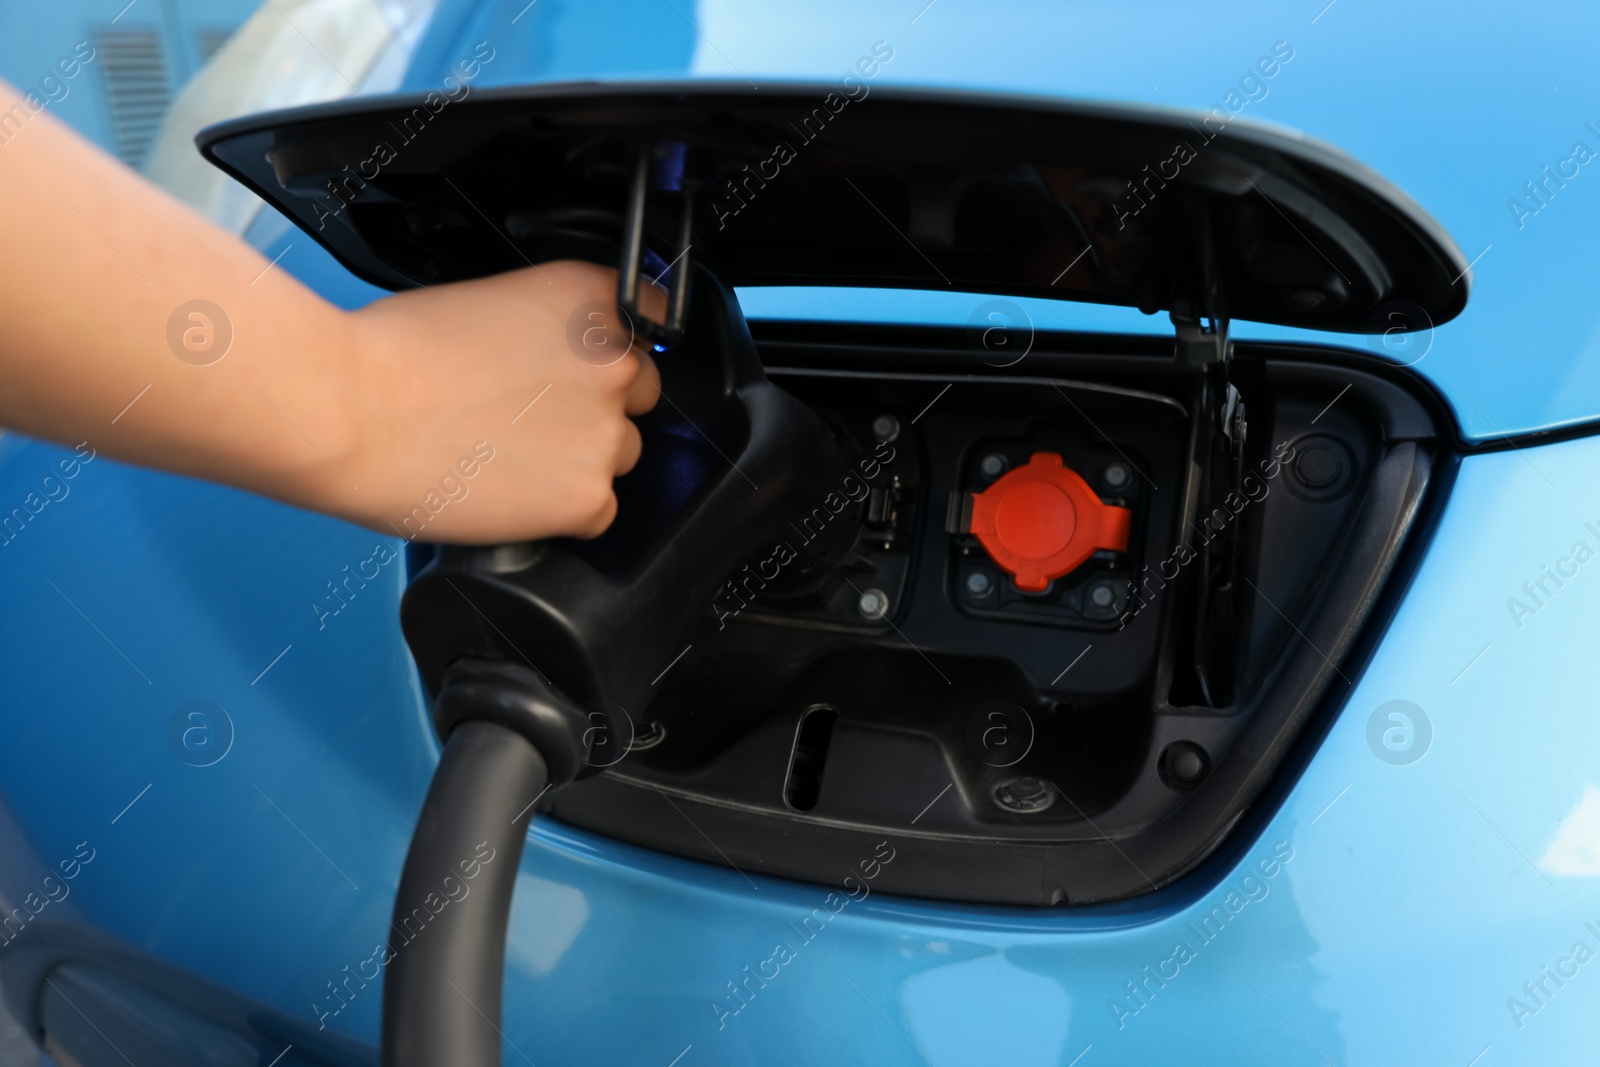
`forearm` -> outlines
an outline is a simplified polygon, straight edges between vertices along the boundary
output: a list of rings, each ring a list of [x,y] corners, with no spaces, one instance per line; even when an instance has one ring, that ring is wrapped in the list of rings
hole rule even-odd
[[[0,115],[19,107],[23,127],[0,130],[0,424],[69,445],[87,440],[98,451],[130,461],[223,482],[383,530],[436,540],[490,542],[601,532],[617,510],[611,481],[637,461],[641,436],[628,417],[649,410],[660,391],[654,363],[619,326],[604,359],[570,349],[571,317],[614,297],[615,270],[568,261],[393,295],[355,313],[332,307],[251,248],[154,188],[44,113],[33,114],[0,82]],[[498,454],[493,469],[468,486],[456,472]],[[647,315],[660,320],[665,296],[651,286],[640,296]],[[187,317],[195,300],[221,309],[208,319]]]
[[[86,439],[100,452],[130,461],[226,482],[294,502],[311,502],[356,489],[343,483],[336,460],[352,448],[351,423],[338,409],[358,375],[352,318],[327,303],[243,242],[189,211],[43,112],[34,114],[11,87],[0,81],[0,114],[17,107],[30,117],[0,145],[0,201],[6,213],[0,243],[0,423],[25,433],[72,444]],[[173,314],[194,300],[206,300],[223,310],[208,339],[206,321]],[[348,359],[317,359],[331,350],[348,352]],[[230,331],[226,355],[215,358]]]

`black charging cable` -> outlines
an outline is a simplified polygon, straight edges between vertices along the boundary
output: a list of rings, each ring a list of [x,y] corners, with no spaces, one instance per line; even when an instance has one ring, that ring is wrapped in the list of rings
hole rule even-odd
[[[493,1067],[501,1063],[501,1005],[509,910],[535,800],[549,788],[568,783],[583,773],[594,723],[525,666],[485,661],[462,661],[449,670],[435,708],[435,725],[445,742],[403,868],[392,921],[391,959],[385,972],[380,1050],[383,1067]]]

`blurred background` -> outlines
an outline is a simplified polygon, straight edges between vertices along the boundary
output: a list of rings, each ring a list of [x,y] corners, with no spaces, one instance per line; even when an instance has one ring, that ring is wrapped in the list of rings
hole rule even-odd
[[[32,91],[48,102],[49,110],[134,168],[142,168],[186,84],[232,39],[258,6],[258,0],[134,0],[57,0],[49,2],[0,2],[0,76],[24,92]],[[0,1004],[0,1067],[40,1067],[42,1061],[31,1042]],[[56,60],[88,55],[85,42],[93,55],[74,78],[62,78]]]
[[[407,60],[435,5],[430,0],[122,0],[0,1],[0,78],[44,101],[49,112],[219,223],[243,234],[260,209],[258,200],[205,164],[193,147],[193,134],[207,124],[253,111],[326,101],[361,92],[385,92],[398,87]],[[0,1067],[72,1067],[43,1057],[0,1005]],[[0,145],[17,134],[0,120]]]
[[[96,54],[78,77],[64,82],[67,93],[50,104],[51,111],[133,166],[144,165],[162,124],[181,90],[236,32],[258,6],[259,0],[140,0],[124,9],[127,0],[73,0],[44,3],[34,1],[0,3],[0,75],[24,91],[39,91],[38,82],[49,73],[57,55],[71,55],[77,42],[88,42]]]
[[[398,88],[408,60],[438,2],[434,0],[113,0],[74,0],[48,4],[0,3],[0,77],[45,102],[47,110],[215,221],[242,234],[258,214],[260,202],[205,163],[194,149],[193,134],[208,124],[252,112],[328,101],[359,93],[386,92]],[[0,145],[16,133],[0,120]]]

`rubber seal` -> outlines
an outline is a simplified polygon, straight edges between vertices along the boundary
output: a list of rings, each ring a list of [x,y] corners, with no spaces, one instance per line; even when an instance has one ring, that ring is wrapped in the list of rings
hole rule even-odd
[[[460,723],[486,720],[506,727],[526,738],[542,756],[548,768],[550,787],[558,787],[597,770],[589,763],[588,735],[593,722],[531,669],[520,665],[498,661],[463,659],[448,668],[434,708],[434,726],[444,742]]]

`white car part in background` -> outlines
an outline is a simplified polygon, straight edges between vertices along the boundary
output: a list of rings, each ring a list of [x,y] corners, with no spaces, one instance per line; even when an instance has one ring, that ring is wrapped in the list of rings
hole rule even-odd
[[[244,233],[259,212],[263,202],[245,188],[204,160],[194,147],[194,135],[206,125],[253,113],[392,91],[400,85],[411,54],[436,9],[438,0],[267,0],[183,88],[165,118],[143,169],[150,179],[199,212],[233,232]]]

